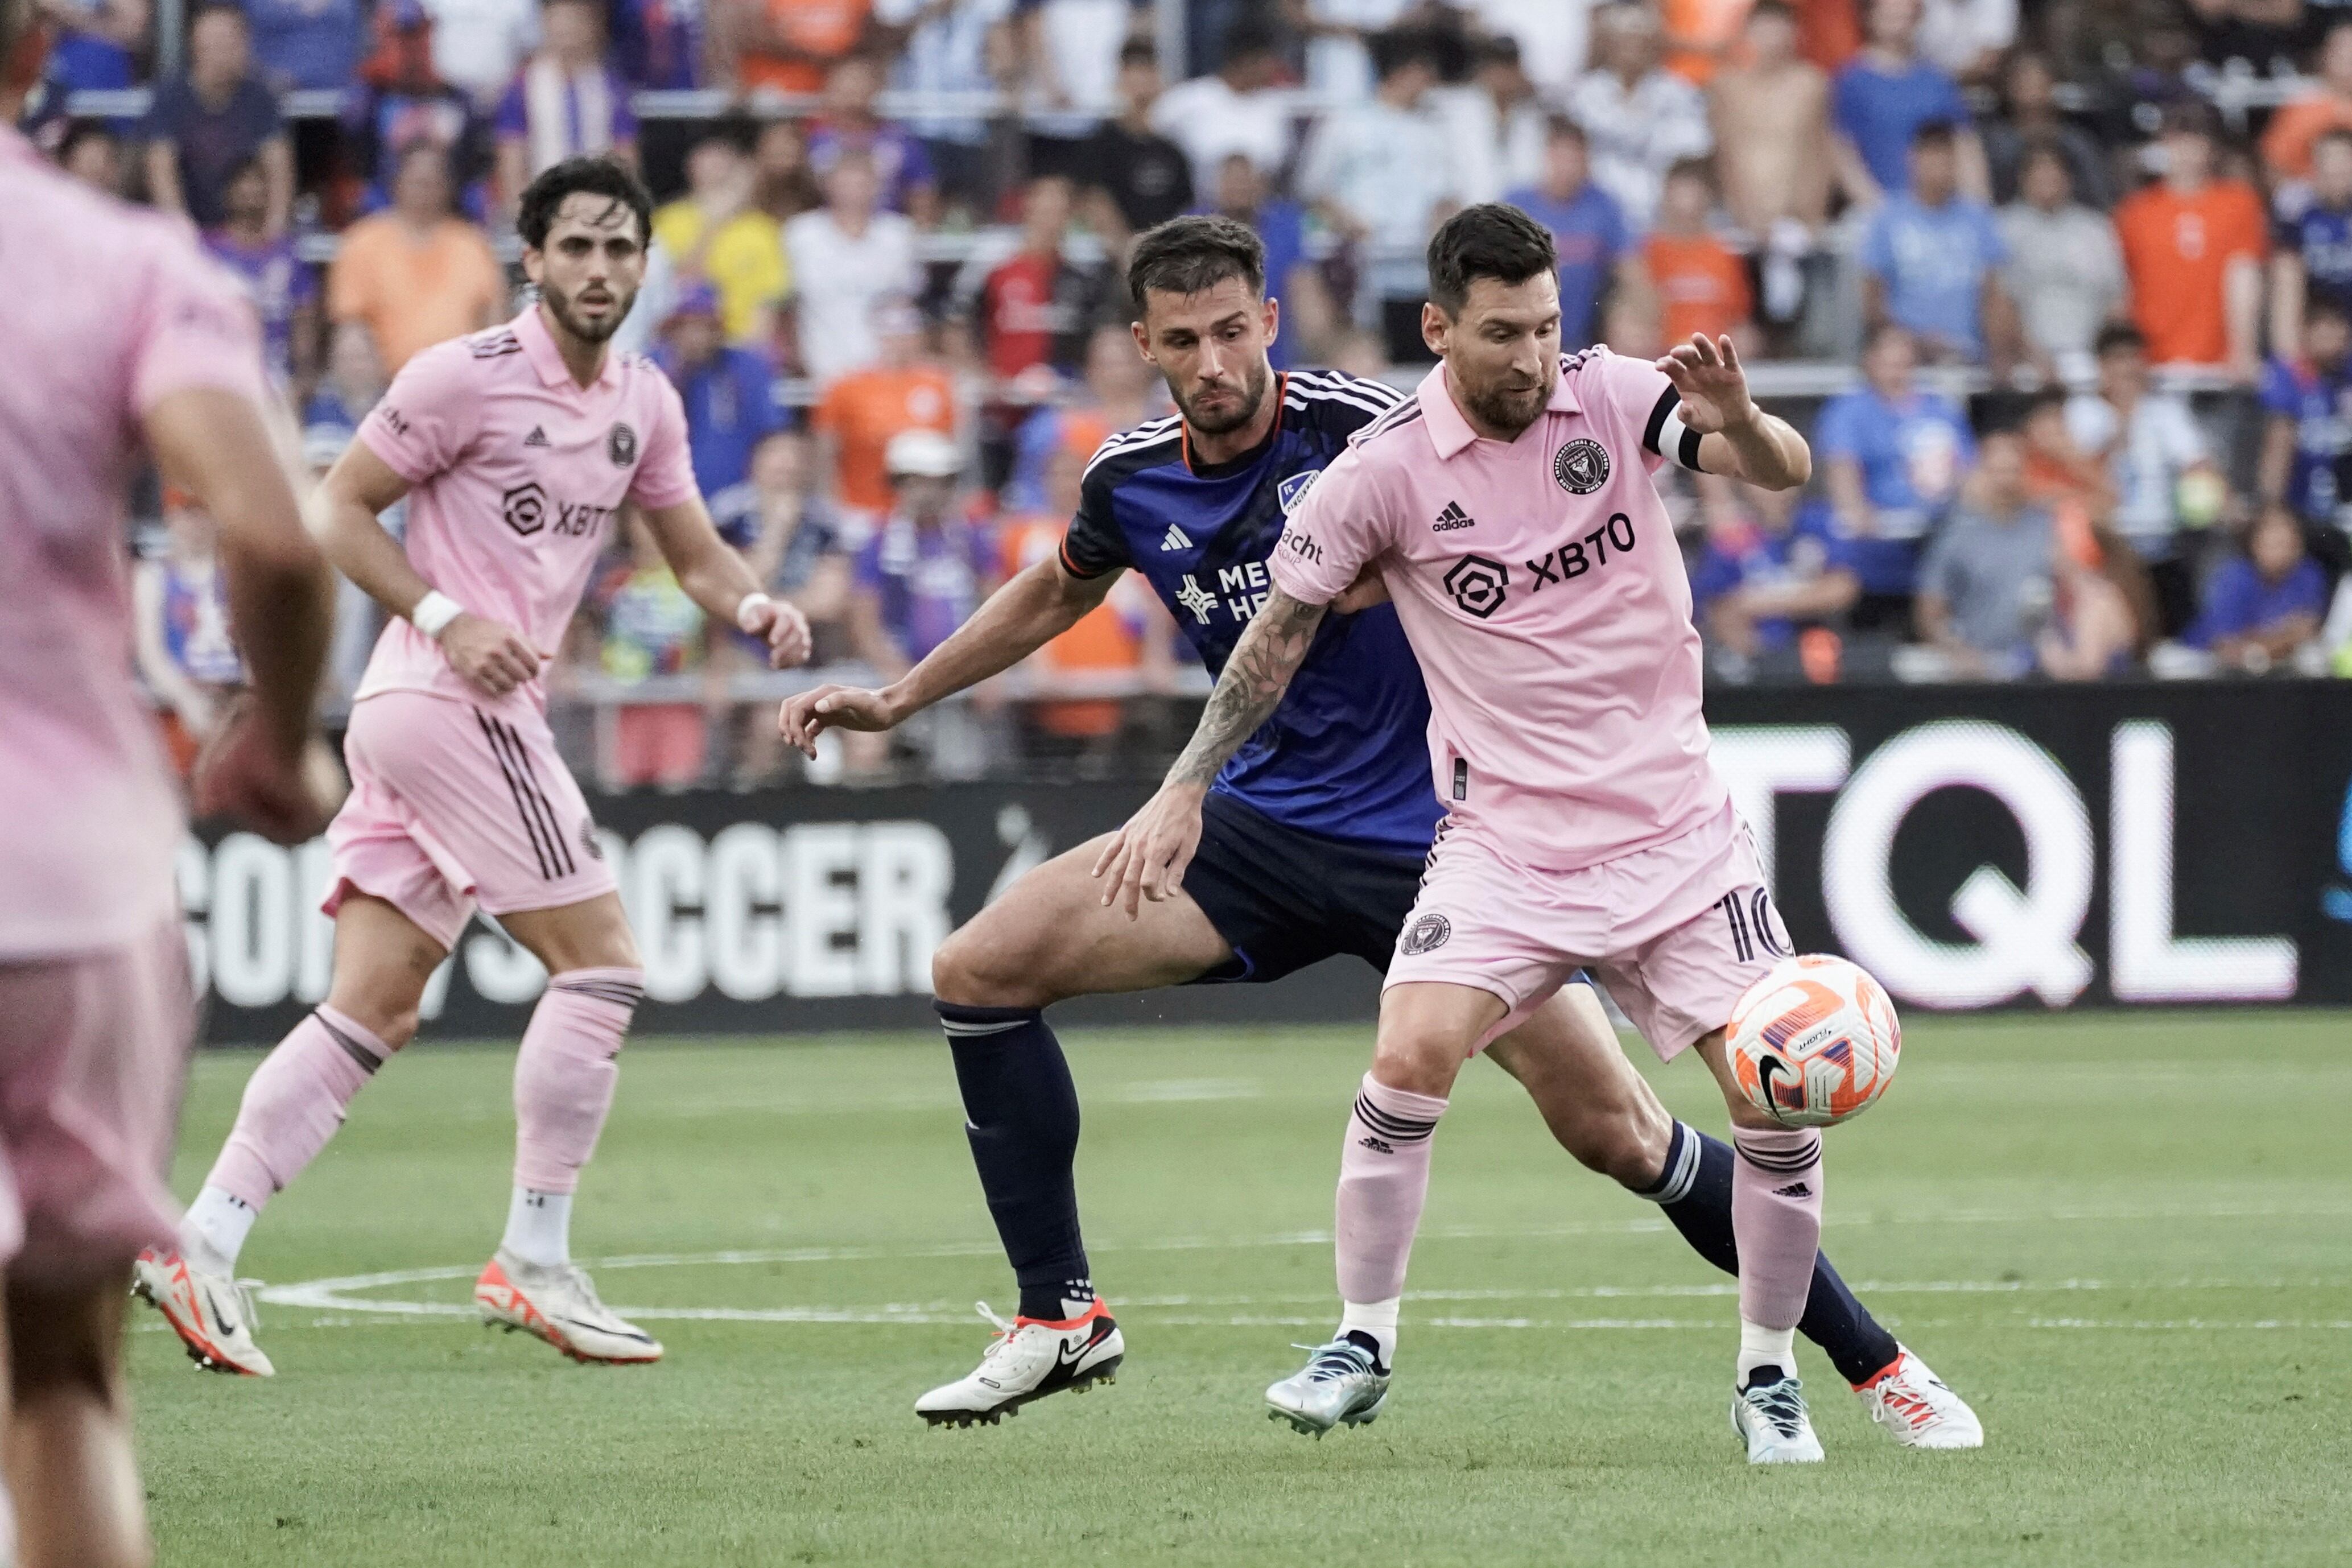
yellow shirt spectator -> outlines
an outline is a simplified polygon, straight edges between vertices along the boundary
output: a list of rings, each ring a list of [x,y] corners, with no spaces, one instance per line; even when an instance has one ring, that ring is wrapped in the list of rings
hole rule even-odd
[[[763,311],[782,300],[789,290],[790,276],[779,224],[757,209],[740,211],[713,227],[701,206],[689,196],[660,207],[654,216],[654,235],[674,260],[680,277],[699,276],[719,293],[722,324],[728,339],[740,342],[761,331]]]

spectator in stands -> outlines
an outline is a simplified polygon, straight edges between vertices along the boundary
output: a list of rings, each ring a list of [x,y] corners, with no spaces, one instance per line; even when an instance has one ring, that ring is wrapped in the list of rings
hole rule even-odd
[[[1089,337],[1083,381],[1064,400],[1041,406],[1028,416],[1017,433],[1013,470],[1003,493],[1005,506],[1024,510],[1046,510],[1047,472],[1055,453],[1066,447],[1081,448],[1088,458],[1112,435],[1134,428],[1161,411],[1155,395],[1164,387],[1140,356],[1126,324],[1099,326]]]
[[[2307,554],[2303,524],[2286,506],[2267,506],[2249,530],[2243,552],[2225,558],[2207,584],[2200,614],[2182,640],[2212,652],[2222,664],[2259,674],[2288,660],[2319,632],[2327,600],[2326,573]]]
[[[57,162],[66,174],[110,196],[121,196],[124,187],[124,163],[121,142],[107,122],[95,120],[77,120],[68,126],[57,150]]]
[[[319,318],[319,289],[315,273],[299,258],[290,235],[269,236],[267,228],[268,188],[266,173],[256,157],[231,176],[224,192],[225,222],[204,236],[206,250],[236,276],[252,303],[261,324],[265,363],[273,384],[298,410],[306,405],[315,372]]]
[[[1865,384],[1826,404],[1811,436],[1840,537],[1847,541],[1862,590],[1851,617],[1855,630],[1908,633],[1920,542],[1931,532],[1957,497],[1961,479],[1975,461],[1975,447],[1967,417],[1953,402],[1916,385],[1917,352],[1908,331],[1889,321],[1874,329],[1862,357]]]
[[[1663,23],[1666,67],[1705,90],[1738,48],[1751,0],[1654,0]]]
[[[891,510],[857,554],[853,566],[849,616],[854,653],[875,670],[880,684],[896,680],[956,630],[977,607],[993,572],[993,553],[982,531],[956,511],[957,481],[963,463],[953,441],[933,431],[908,430],[891,440],[885,461],[894,496]],[[887,738],[865,742],[845,737],[853,768],[863,771],[887,753]]]
[[[1558,254],[1562,345],[1573,351],[1592,343],[1601,319],[1601,300],[1612,290],[1640,295],[1645,289],[1633,227],[1617,199],[1591,178],[1586,132],[1571,119],[1554,119],[1547,144],[1546,176],[1540,186],[1511,192],[1505,199],[1524,210],[1551,233]]]
[[[1920,566],[1917,615],[1922,641],[1944,653],[1957,673],[1980,679],[2014,679],[2034,668],[2036,643],[2051,618],[2054,591],[2052,564],[2059,548],[2052,514],[2027,496],[2024,442],[2014,430],[1988,433],[1967,496],[1937,531]]]
[[[635,87],[657,90],[690,90],[704,87],[706,8],[703,0],[614,0],[609,17],[613,61],[625,81]]]
[[[953,380],[946,365],[928,351],[922,318],[910,300],[892,298],[877,305],[875,329],[881,354],[877,363],[840,377],[828,387],[814,408],[812,422],[824,447],[823,469],[831,475],[834,493],[841,507],[877,517],[890,506],[890,489],[884,458],[891,441],[905,430],[926,429],[952,437],[957,425]]]
[[[1076,374],[1083,361],[1087,339],[1108,295],[1108,279],[1100,267],[1081,267],[1065,256],[1074,197],[1069,182],[1056,175],[1032,180],[1024,198],[1019,249],[985,273],[974,296],[967,294],[987,368],[1002,389],[1019,384],[1039,395],[1053,391],[1056,383],[1051,374],[1040,380],[1034,373]]]
[[[38,8],[48,14],[57,33],[47,63],[47,79],[62,91],[114,90],[131,87],[138,81],[140,59],[148,47],[152,11],[149,0],[49,0]]]
[[[1557,100],[1569,90],[1586,66],[1591,0],[1453,0],[1460,10],[1476,18],[1477,24],[1488,37],[1511,39],[1517,47],[1527,71],[1543,98]]]
[[[2114,184],[2106,153],[2096,140],[2060,113],[2055,103],[2057,76],[2050,58],[2038,51],[2021,50],[2011,56],[2003,76],[2003,100],[2000,112],[1980,121],[1979,133],[1987,162],[1993,202],[2003,206],[2022,200],[2027,161],[2042,147],[2051,147],[2063,161],[2076,200],[2103,212],[2114,205]]]
[[[720,320],[718,295],[709,285],[697,283],[684,288],[668,311],[657,361],[679,393],[687,418],[691,461],[698,487],[706,497],[744,481],[749,473],[752,451],[761,439],[790,423],[774,395],[775,371],[761,354],[728,344]]]
[[[1195,189],[1215,190],[1224,159],[1237,153],[1247,156],[1262,175],[1271,180],[1279,174],[1290,150],[1291,130],[1288,110],[1273,89],[1281,75],[1280,35],[1268,19],[1244,11],[1228,30],[1222,65],[1214,72],[1182,82],[1162,93],[1152,111],[1151,128],[1179,143],[1191,158]]]
[[[482,329],[504,318],[509,299],[505,273],[480,228],[452,213],[452,191],[446,153],[428,140],[411,144],[401,155],[389,209],[358,221],[344,232],[328,277],[328,314],[335,328],[334,354],[356,388],[379,388],[417,352],[440,341]]]
[[[158,83],[147,119],[146,175],[151,200],[165,211],[184,214],[203,229],[224,221],[223,195],[229,178],[251,158],[261,157],[268,184],[266,230],[273,237],[285,232],[289,223],[294,175],[292,152],[275,95],[252,70],[248,24],[234,0],[210,0],[196,10],[188,31],[188,70]]]
[[[1669,344],[1685,342],[1695,334],[1734,336],[1743,353],[1753,353],[1752,296],[1746,264],[1728,249],[1712,228],[1716,195],[1709,162],[1690,158],[1669,171],[1661,198],[1657,222],[1643,249],[1643,262],[1659,306],[1661,337]]]
[[[262,77],[278,89],[342,90],[353,81],[362,46],[364,14],[361,0],[242,0],[252,30],[253,48]]]
[[[1479,39],[1475,46],[1473,79],[1465,89],[1448,89],[1440,98],[1455,146],[1454,161],[1461,172],[1465,201],[1499,201],[1504,192],[1541,181],[1550,113],[1536,83],[1524,68],[1517,41],[1507,37]]]
[[[1267,290],[1280,301],[1279,334],[1268,351],[1271,363],[1278,370],[1327,360],[1340,326],[1339,314],[1319,266],[1307,258],[1307,213],[1300,204],[1274,193],[1271,182],[1244,153],[1228,155],[1221,168],[1212,211],[1244,223],[1258,233],[1265,247]]]
[[[2019,21],[2019,0],[1922,0],[1918,37],[1921,55],[1958,80],[1974,84],[1991,80],[2004,54],[2015,42]]]
[[[1088,223],[1120,253],[1133,235],[1192,210],[1195,197],[1189,159],[1181,146],[1151,128],[1151,115],[1163,89],[1155,48],[1148,40],[1132,39],[1122,48],[1118,79],[1120,114],[1100,125],[1080,158],[1078,178],[1087,192],[1085,209]]]
[[[1746,661],[1792,657],[1801,628],[1839,620],[1861,595],[1860,579],[1852,559],[1852,546],[1832,528],[1827,507],[1794,490],[1773,492],[1712,478],[1701,487],[1702,511],[1706,521],[1706,543],[1690,576],[1694,598],[1709,642]]]
[[[419,0],[433,21],[433,61],[437,78],[467,92],[478,112],[488,115],[510,84],[537,37],[537,0]]]
[[[897,58],[893,86],[921,95],[973,95],[995,91],[1000,85],[989,69],[989,41],[992,34],[1002,39],[1015,0],[876,0],[875,16],[890,32]],[[962,109],[924,111],[908,119],[908,125],[923,141],[944,201],[978,218],[991,215],[997,184],[990,155],[991,126],[987,116]]]
[[[1463,186],[1444,127],[1428,105],[1427,95],[1438,79],[1435,61],[1422,36],[1400,32],[1381,35],[1378,42],[1379,88],[1369,100],[1333,108],[1308,134],[1297,185],[1328,226],[1358,249],[1361,285],[1353,315],[1360,324],[1381,323],[1393,360],[1424,359],[1420,325],[1421,307],[1429,289],[1426,247],[1437,225],[1461,203]]]
[[[2340,526],[2352,513],[2352,331],[2344,307],[2326,298],[2315,298],[2305,304],[2303,336],[2295,357],[2276,357],[2265,367],[2260,396],[2266,420],[2258,473],[2259,493],[2265,507],[2284,503],[2313,526]]]
[[[935,227],[940,216],[939,193],[927,152],[919,139],[905,127],[881,119],[874,108],[884,79],[881,65],[871,56],[853,55],[834,65],[827,78],[824,115],[810,128],[805,156],[820,180],[845,150],[861,150],[872,160],[881,189],[881,204],[887,210],[908,215],[921,227]]]
[[[814,664],[838,659],[845,649],[849,564],[829,511],[812,495],[808,439],[798,432],[779,430],[758,444],[746,482],[710,497],[710,509],[723,538],[740,552],[764,591],[796,605],[809,619],[814,641]],[[746,791],[774,782],[782,769],[782,747],[772,700],[737,705],[733,718],[732,787]],[[732,630],[719,645],[722,677],[767,669],[769,650],[765,642]]]
[[[1646,227],[1655,209],[1666,171],[1681,159],[1710,155],[1714,145],[1706,102],[1697,87],[1661,65],[1664,39],[1656,12],[1638,0],[1618,0],[1595,14],[1593,27],[1595,67],[1579,79],[1565,100],[1569,112],[1588,133],[1592,177],[1614,196],[1636,228]]]
[[[2144,341],[2136,326],[2117,321],[2103,329],[2096,341],[2097,392],[2073,399],[2068,407],[2068,426],[2077,447],[2105,467],[2116,500],[2111,525],[2147,567],[2156,604],[2159,635],[2177,635],[2195,611],[2194,553],[2184,528],[2208,526],[2219,517],[2227,488],[2185,399],[2152,390]]]
[[[1871,325],[1891,320],[1909,329],[1926,357],[1937,361],[1992,362],[1998,374],[2016,352],[2016,313],[2000,279],[2011,257],[1990,208],[1959,194],[1955,128],[1931,121],[1915,132],[1907,190],[1893,191],[1871,216],[1860,249],[1865,321]]]
[[[376,11],[380,44],[360,68],[356,89],[346,94],[341,120],[348,164],[370,182],[361,209],[371,212],[389,204],[401,150],[422,139],[442,147],[458,190],[468,192],[488,174],[491,162],[487,126],[469,94],[437,76],[435,24],[418,0],[389,0]],[[460,203],[483,211],[481,203]]]
[[[1133,0],[1016,0],[1012,28],[1024,89],[1022,98],[1031,174],[1074,174],[1080,148],[1103,121],[1118,111],[1118,60],[1134,18]]]
[[[1868,46],[1836,74],[1832,90],[1840,177],[1850,200],[1869,205],[1906,188],[1910,175],[1909,151],[1917,130],[1932,122],[1964,127],[1969,121],[1968,104],[1949,75],[1917,53],[1918,0],[1865,0]],[[1961,131],[1955,138],[1960,191],[1979,201],[1990,195],[1982,150],[1972,131]]]
[[[2189,104],[2168,110],[2162,142],[2164,177],[2130,196],[2116,208],[2116,222],[2130,280],[2135,315],[2155,364],[2225,368],[2234,379],[2250,384],[2256,374],[2263,263],[2267,247],[2267,226],[2260,195],[2241,181],[2215,178],[2210,110]]]
[[[804,372],[823,387],[844,374],[875,363],[879,351],[873,329],[874,308],[884,297],[913,297],[919,289],[913,225],[905,216],[877,211],[878,183],[871,160],[859,152],[845,149],[825,182],[826,205],[794,217],[784,226],[783,236],[793,285],[798,354]]]
[[[1281,0],[1280,9],[1290,30],[1304,39],[1305,85],[1307,90],[1335,102],[1361,99],[1372,93],[1378,78],[1373,40],[1378,34],[1398,24],[1409,10],[1417,8],[1412,0]]]
[[[813,94],[822,91],[829,68],[864,46],[871,25],[871,0],[707,0],[712,8],[711,31],[719,53],[732,67],[719,75],[739,91]]]
[[[626,553],[593,587],[589,599],[600,628],[598,664],[606,679],[624,685],[707,671],[710,632],[704,612],[683,590],[646,521],[633,512],[626,524]],[[616,791],[648,785],[673,792],[699,784],[707,763],[709,699],[717,694],[706,685],[706,700],[626,701],[616,708],[601,760],[604,786]]]
[[[723,331],[730,342],[764,344],[773,340],[773,312],[789,289],[791,279],[780,225],[754,205],[755,171],[744,147],[750,129],[739,121],[726,120],[710,126],[690,148],[685,162],[688,194],[656,209],[652,235],[680,277],[703,279],[718,291]]]
[[[635,164],[637,124],[627,85],[610,63],[599,0],[541,0],[542,43],[521,68],[499,102],[496,116],[501,200],[511,206],[532,178],[547,168],[572,157],[608,153],[632,167]]]
[[[804,138],[798,123],[785,118],[761,124],[752,145],[753,205],[779,225],[824,204],[824,189],[807,161]]]
[[[1731,219],[1763,251],[1760,270],[1766,318],[1776,322],[1794,321],[1801,307],[1804,288],[1803,259],[1813,251],[1827,214],[1835,163],[1829,116],[1829,79],[1822,70],[1799,56],[1796,16],[1781,0],[1759,0],[1745,27],[1746,57],[1716,74],[1711,89],[1717,174]]]
[[[2128,283],[2114,227],[2104,213],[2074,200],[2068,161],[2055,143],[2042,142],[2030,149],[2023,158],[2020,198],[1999,213],[1999,230],[2009,258],[2004,278],[2007,294],[2018,311],[2024,350],[2048,378],[2080,374],[2089,366],[2098,335],[2105,327],[2128,315]]]
[[[2333,129],[2321,134],[2311,148],[2307,201],[2276,226],[2271,274],[2271,341],[2273,346],[2294,344],[2302,340],[2302,306],[2307,294],[2318,293],[2352,309],[2352,129]],[[2352,25],[2339,30],[2352,37]]]
[[[134,654],[141,679],[159,703],[165,746],[183,778],[247,678],[230,626],[227,578],[217,558],[218,525],[191,497],[167,486],[163,493],[161,548],[142,552],[134,564],[132,581],[135,615]]]
[[[2263,160],[2274,178],[2294,182],[2312,176],[2314,154],[2323,135],[2352,130],[2352,19],[2339,19],[2327,27],[2317,56],[2317,75],[2301,93],[2275,111],[2260,141]]]

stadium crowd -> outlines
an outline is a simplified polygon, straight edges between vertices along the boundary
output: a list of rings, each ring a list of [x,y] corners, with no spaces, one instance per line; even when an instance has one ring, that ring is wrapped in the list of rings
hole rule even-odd
[[[1133,234],[1180,212],[1220,210],[1254,225],[1284,310],[1276,365],[1331,365],[1409,386],[1430,360],[1418,333],[1426,237],[1460,204],[1507,198],[1555,234],[1567,342],[1650,356],[1693,332],[1729,334],[1817,454],[1811,490],[1779,497],[1703,479],[1673,494],[1717,680],[2091,679],[2352,669],[2352,2],[2336,0],[196,0],[167,48],[148,0],[42,0],[64,35],[33,129],[79,178],[185,215],[250,289],[271,361],[322,468],[409,355],[513,310],[512,203],[534,172],[583,151],[634,162],[661,197],[646,286],[625,333],[675,379],[688,411],[695,471],[728,535],[818,626],[820,662],[893,675],[941,641],[997,583],[1055,548],[1087,457],[1105,437],[1167,410],[1164,390],[1130,345],[1119,262]],[[553,681],[608,786],[797,778],[767,722],[778,680],[731,630],[706,626],[641,531],[624,528]],[[913,757],[950,775],[1044,754],[1103,766],[1168,732],[1170,704],[1199,688],[1164,610],[1132,582],[1024,671],[907,738],[857,737],[818,776],[877,777]],[[160,490],[143,544],[142,668],[173,728],[193,742],[237,679],[203,516]],[[374,625],[349,593],[343,667],[354,679]]]

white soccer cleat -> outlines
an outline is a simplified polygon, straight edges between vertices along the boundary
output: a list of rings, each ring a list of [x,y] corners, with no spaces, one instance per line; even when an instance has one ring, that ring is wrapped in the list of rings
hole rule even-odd
[[[618,1364],[652,1363],[660,1360],[664,1351],[658,1341],[603,1306],[586,1272],[574,1264],[548,1267],[527,1263],[501,1247],[478,1279],[474,1297],[486,1323],[530,1332],[577,1362]]]
[[[1749,1464],[1808,1463],[1823,1461],[1824,1453],[1811,1425],[1799,1378],[1785,1374],[1777,1381],[1767,1383],[1751,1382],[1744,1390],[1736,1390],[1730,1409],[1733,1428],[1746,1442]]]
[[[1904,1447],[1928,1449],[1973,1449],[1983,1446],[1984,1435],[1980,1422],[1969,1405],[1914,1354],[1898,1346],[1897,1361],[1869,1382],[1853,1388],[1874,1421]]]
[[[1297,1346],[1312,1352],[1307,1364],[1300,1373],[1270,1385],[1265,1394],[1269,1419],[1286,1421],[1297,1432],[1319,1437],[1337,1425],[1354,1426],[1372,1422],[1386,1405],[1391,1374],[1380,1370],[1371,1351],[1342,1337],[1319,1347]]]
[[[1085,1314],[1064,1321],[1020,1318],[1007,1323],[983,1303],[975,1303],[979,1313],[998,1330],[977,1368],[965,1377],[929,1391],[916,1402],[915,1410],[929,1425],[968,1427],[976,1423],[994,1425],[1026,1404],[1063,1391],[1084,1393],[1097,1383],[1111,1384],[1124,1354],[1123,1335],[1103,1302],[1097,1299]]]
[[[249,1298],[235,1279],[198,1268],[179,1252],[150,1248],[142,1251],[133,1264],[132,1292],[159,1309],[200,1369],[259,1377],[274,1376],[274,1365],[253,1340],[252,1330],[257,1326]]]

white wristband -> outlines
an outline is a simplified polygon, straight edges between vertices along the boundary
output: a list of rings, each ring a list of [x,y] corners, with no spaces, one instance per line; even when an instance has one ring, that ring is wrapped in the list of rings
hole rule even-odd
[[[745,595],[739,605],[736,614],[736,621],[740,629],[749,630],[744,624],[747,613],[756,606],[772,604],[772,596],[762,591],[755,591]]]
[[[452,598],[434,589],[422,597],[413,607],[408,616],[413,626],[429,638],[436,639],[444,629],[465,610]]]

